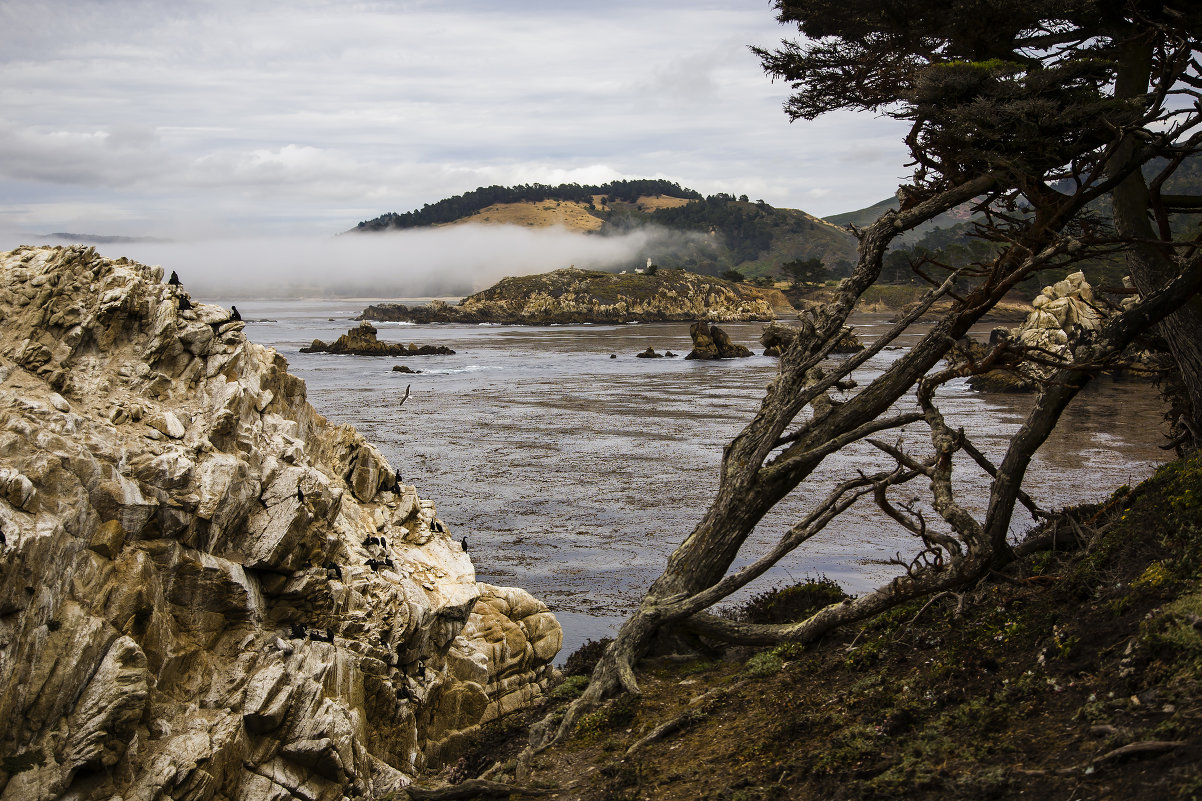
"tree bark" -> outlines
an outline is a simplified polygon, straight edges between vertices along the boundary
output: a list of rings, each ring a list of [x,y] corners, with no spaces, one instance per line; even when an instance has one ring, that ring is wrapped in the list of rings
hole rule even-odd
[[[1151,204],[1148,185],[1141,171],[1136,168],[1113,190],[1113,212],[1116,229],[1120,235],[1131,242],[1126,257],[1132,280],[1140,293],[1146,296],[1162,286],[1179,272],[1178,257],[1169,243],[1162,242],[1149,216]],[[1199,447],[1202,434],[1202,296],[1196,294],[1158,326],[1158,332],[1168,345],[1179,372],[1188,408],[1184,427],[1190,450]],[[1115,87],[1115,97],[1135,101],[1147,95],[1151,78],[1153,42],[1147,37],[1130,39],[1124,46]],[[1117,149],[1113,163],[1116,169],[1125,169],[1142,144],[1128,131]]]

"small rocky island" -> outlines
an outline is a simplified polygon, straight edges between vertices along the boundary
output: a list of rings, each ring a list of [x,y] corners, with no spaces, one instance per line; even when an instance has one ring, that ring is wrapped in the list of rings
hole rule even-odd
[[[760,288],[681,270],[663,269],[650,273],[613,273],[567,268],[540,275],[505,278],[491,288],[465,298],[456,306],[439,301],[412,307],[401,304],[380,304],[367,307],[359,317],[363,320],[438,323],[446,322],[521,325],[650,322],[686,322],[705,320],[713,322],[764,321],[797,314],[780,290]]]
[[[322,353],[373,356],[389,356],[454,355],[455,351],[447,346],[424,345],[419,346],[411,342],[408,346],[397,343],[380,342],[377,337],[377,329],[365,320],[332,343],[327,343],[315,339],[310,346],[301,348],[300,353]]]
[[[744,346],[733,343],[727,333],[716,325],[711,325],[704,321],[696,321],[690,328],[690,334],[693,344],[693,349],[684,358],[688,360],[710,360],[751,357],[752,352]]]

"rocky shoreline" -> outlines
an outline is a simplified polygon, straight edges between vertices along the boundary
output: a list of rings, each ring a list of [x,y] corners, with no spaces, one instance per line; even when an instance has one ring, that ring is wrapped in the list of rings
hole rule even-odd
[[[758,288],[679,270],[660,270],[653,273],[616,274],[567,268],[540,275],[506,278],[494,286],[452,305],[438,300],[423,306],[386,303],[368,306],[357,319],[368,321],[526,325],[577,324],[616,324],[634,322],[690,322],[703,319],[710,322],[767,321],[797,313],[779,290]]]
[[[540,699],[556,673],[551,664],[562,640],[561,627],[544,605],[523,590],[480,584],[462,543],[394,466],[349,426],[333,426],[306,402],[306,388],[276,351],[249,342],[229,310],[192,301],[184,288],[163,283],[163,269],[99,257],[91,248],[22,248],[0,255],[0,711],[7,723],[0,732],[0,797],[17,799],[310,799],[380,798],[458,754],[479,726]]]

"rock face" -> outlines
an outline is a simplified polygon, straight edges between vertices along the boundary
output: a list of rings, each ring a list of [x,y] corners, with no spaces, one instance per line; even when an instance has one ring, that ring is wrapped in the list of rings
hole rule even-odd
[[[401,344],[381,342],[377,337],[377,329],[368,322],[364,321],[358,326],[351,329],[332,343],[326,343],[320,340],[314,340],[311,345],[300,349],[302,353],[326,352],[336,354],[380,356],[454,355],[455,351],[447,346],[424,345],[419,346],[411,342],[407,347]]]
[[[743,346],[734,344],[725,331],[704,321],[696,321],[690,328],[690,333],[694,347],[685,358],[692,360],[709,360],[747,357],[752,355],[751,351]]]
[[[438,301],[419,308],[387,303],[367,307],[360,319],[385,321],[491,323],[526,325],[589,323],[610,323],[707,320],[712,321],[772,320],[778,316],[797,313],[778,289],[762,289],[680,270],[660,269],[654,274],[617,274],[568,268],[540,275],[506,278],[487,290],[463,299],[457,307]]]
[[[198,303],[181,312],[182,288],[162,283],[162,269],[100,258],[88,248],[22,248],[0,255],[0,677],[0,799],[310,801],[378,798],[449,756],[476,726],[537,698],[546,687],[562,632],[547,608],[522,590],[477,584],[472,563],[427,500],[397,481],[395,469],[350,427],[329,425],[305,400],[305,387],[276,352],[249,342],[226,310]]]
[[[1082,272],[1075,272],[1052,285],[1044,287],[1032,302],[1032,309],[1017,329],[996,328],[992,331],[990,345],[1002,337],[1021,347],[1033,349],[1048,356],[1070,362],[1074,359],[1074,348],[1088,345],[1114,312],[1113,308],[1099,302]],[[1051,365],[1020,361],[970,377],[969,384],[973,389],[989,392],[1015,392],[1032,391],[1055,370]],[[1144,352],[1124,354],[1125,368],[1155,370],[1158,356]],[[958,343],[954,358],[981,358],[985,352],[985,347],[974,343]],[[1135,302],[1135,297],[1124,300],[1124,307]]]

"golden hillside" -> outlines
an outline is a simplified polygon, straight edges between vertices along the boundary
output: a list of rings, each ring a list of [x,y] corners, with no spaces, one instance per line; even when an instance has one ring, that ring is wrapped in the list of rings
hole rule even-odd
[[[493,204],[473,214],[438,227],[461,225],[468,223],[496,225],[512,225],[541,228],[545,227],[560,226],[569,230],[586,232],[599,230],[605,222],[585,204],[577,201],[548,200],[541,201]],[[640,196],[635,206],[641,211],[650,212],[686,205],[690,200],[666,195]],[[593,200],[597,209],[602,208],[601,201],[604,195],[596,195]]]

